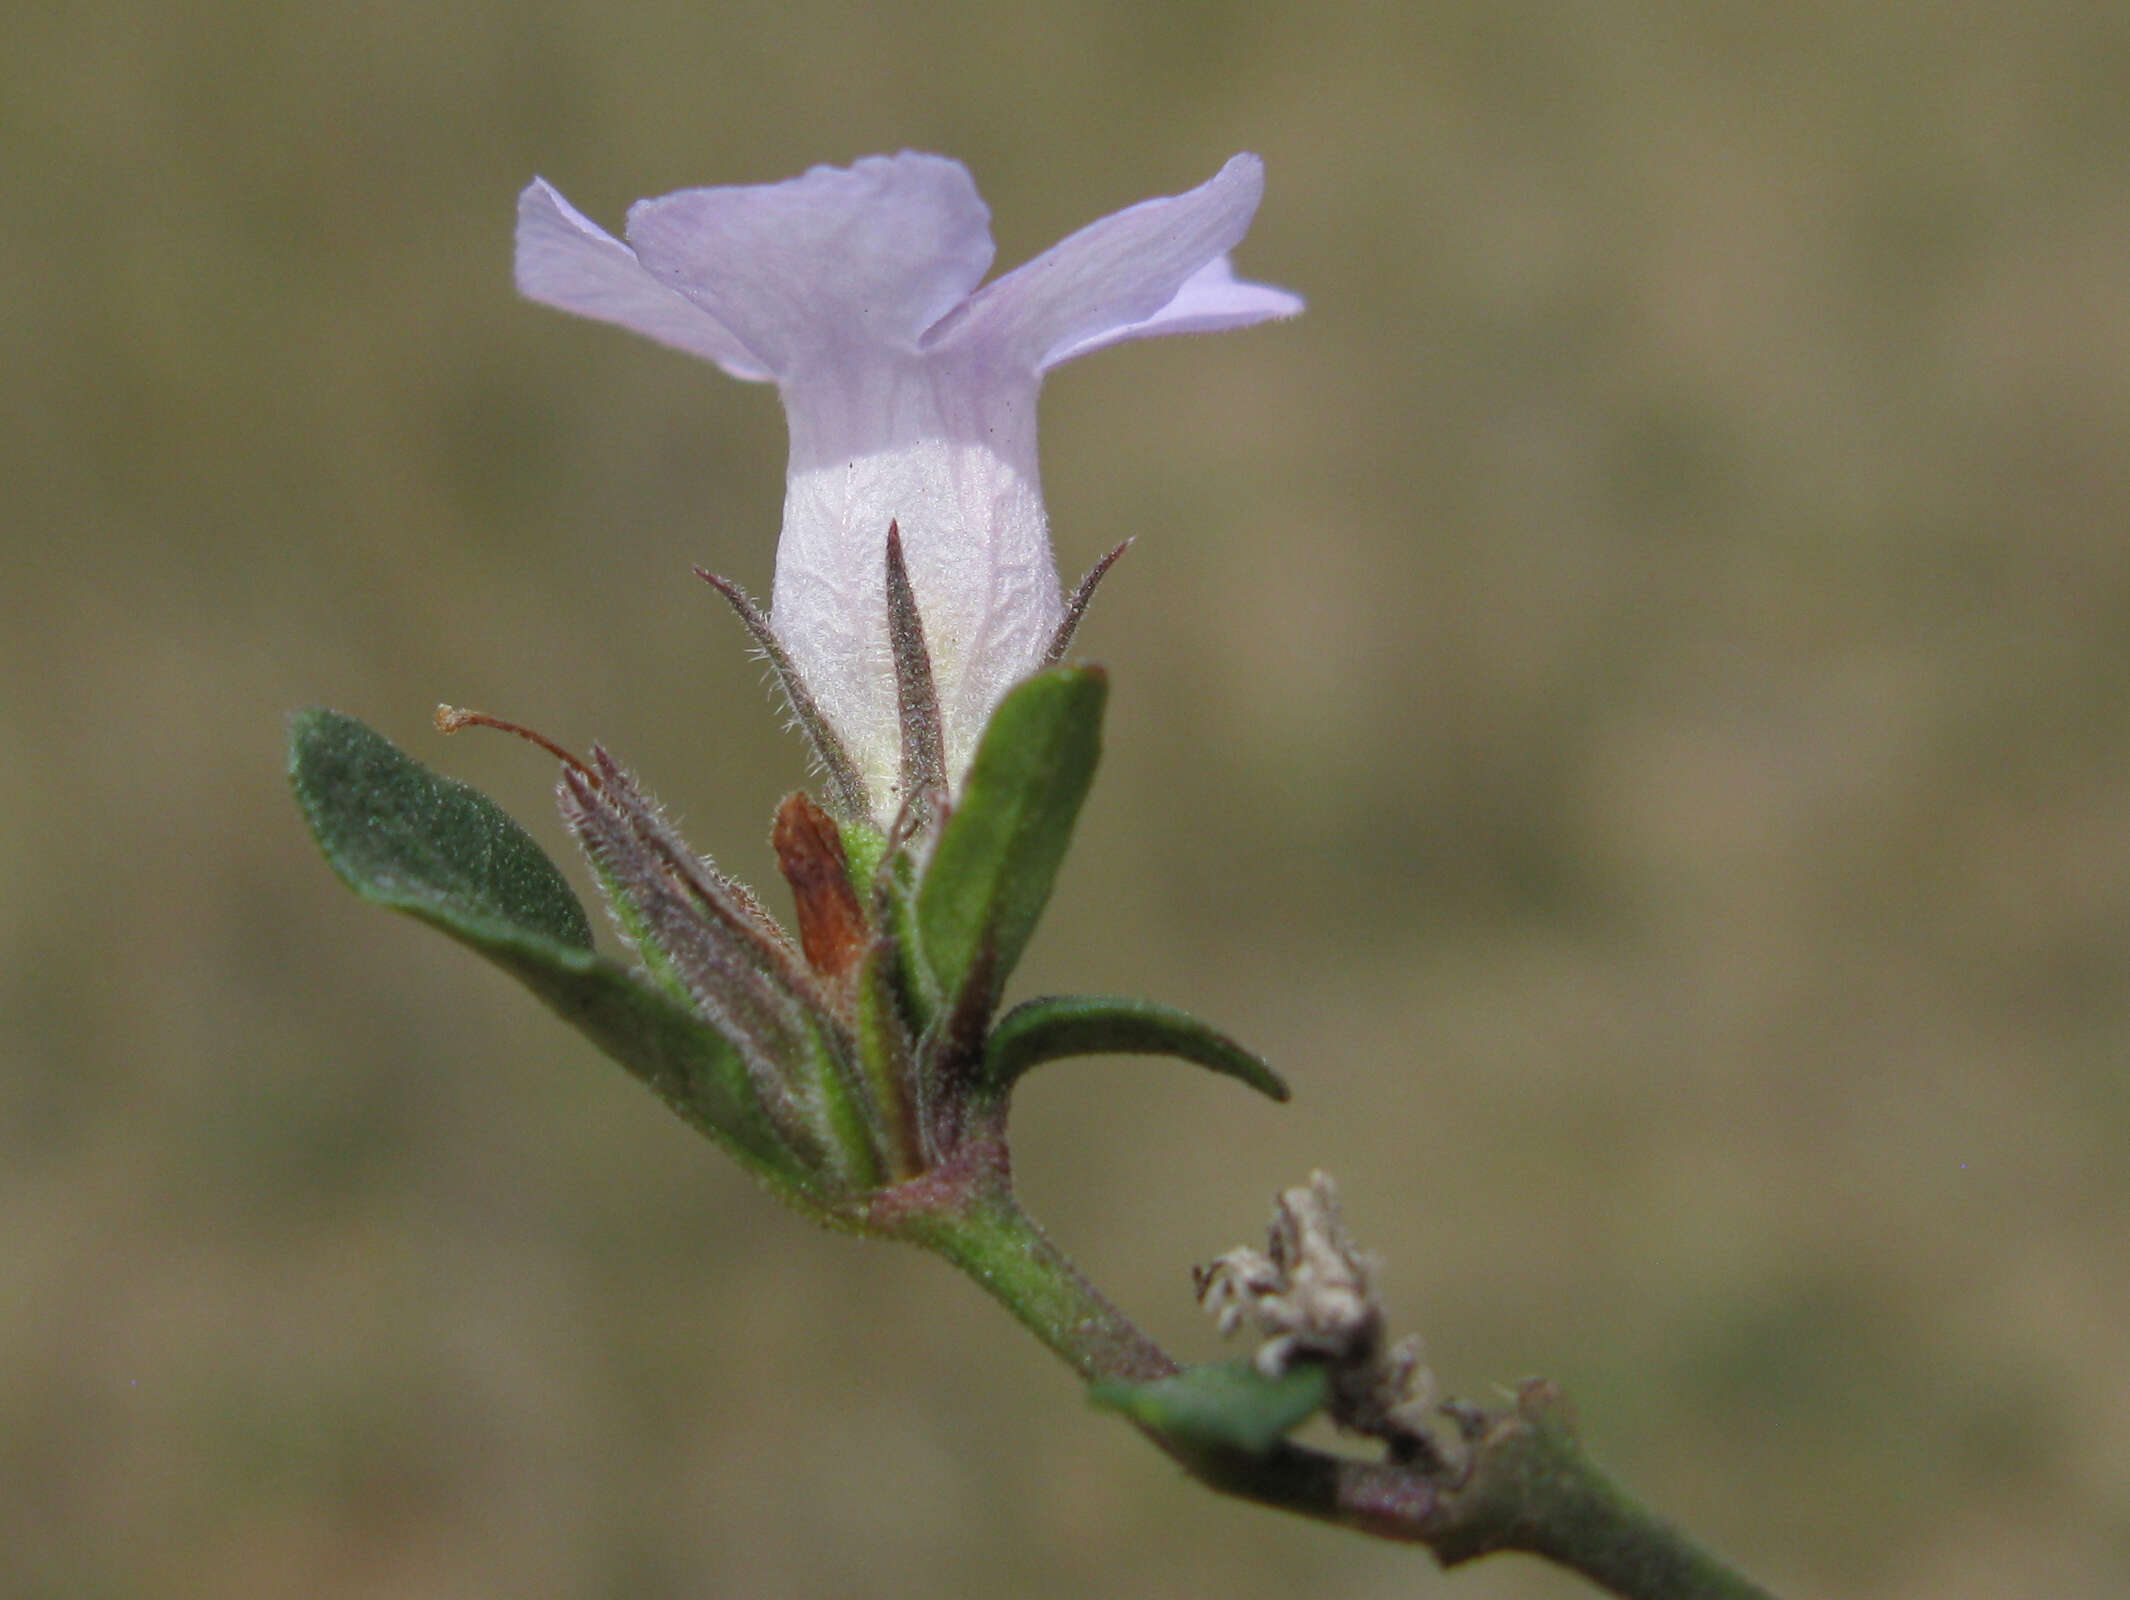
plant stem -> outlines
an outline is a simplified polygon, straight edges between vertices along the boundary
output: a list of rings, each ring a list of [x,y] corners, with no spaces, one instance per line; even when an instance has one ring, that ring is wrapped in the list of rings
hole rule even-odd
[[[1002,1185],[987,1184],[959,1208],[909,1210],[898,1220],[896,1232],[949,1260],[1001,1304],[1084,1379],[1109,1378],[1145,1381],[1174,1374],[1178,1365],[1089,1282]]]
[[[1551,1382],[1535,1380],[1522,1385],[1514,1410],[1493,1414],[1476,1442],[1467,1482],[1446,1497],[1427,1542],[1446,1568],[1501,1550],[1518,1550],[1545,1557],[1630,1600],[1772,1600],[1768,1591],[1739,1574],[1620,1488],[1582,1451],[1564,1398]]]
[[[1768,1592],[1736,1573],[1620,1489],[1583,1453],[1558,1391],[1549,1382],[1526,1383],[1514,1408],[1482,1417],[1462,1479],[1448,1482],[1416,1467],[1346,1458],[1284,1442],[1263,1456],[1198,1448],[1141,1425],[1141,1431],[1199,1480],[1217,1491],[1382,1538],[1426,1545],[1445,1569],[1497,1552],[1520,1551],[1545,1558],[1628,1600],[1771,1600]],[[963,1168],[904,1186],[894,1207],[873,1212],[871,1226],[942,1255],[976,1282],[1083,1378],[1144,1382],[1174,1374],[1178,1365],[1082,1275],[1014,1199],[1000,1149]]]

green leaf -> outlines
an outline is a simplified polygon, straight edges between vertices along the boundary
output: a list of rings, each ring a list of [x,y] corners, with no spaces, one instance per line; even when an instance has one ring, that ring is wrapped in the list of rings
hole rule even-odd
[[[916,1082],[912,1039],[906,1024],[897,981],[898,960],[892,940],[877,941],[860,968],[853,1009],[852,1031],[871,1100],[881,1116],[883,1140],[896,1179],[916,1175],[924,1166],[912,1095]]]
[[[312,709],[292,718],[289,773],[296,799],[329,865],[359,898],[417,917],[474,949],[507,971],[664,1098],[684,1119],[717,1139],[779,1188],[806,1190],[810,1177],[764,1114],[739,1051],[716,1030],[623,967],[595,952],[585,912],[556,866],[527,833],[484,794],[427,769],[358,721],[336,711]]]
[[[1266,1377],[1248,1358],[1232,1362],[1192,1367],[1170,1377],[1137,1384],[1114,1381],[1098,1382],[1090,1387],[1090,1398],[1097,1406],[1117,1411],[1164,1437],[1186,1447],[1239,1451],[1252,1456],[1266,1455],[1292,1430],[1324,1407],[1329,1397],[1329,1374],[1320,1362],[1297,1362],[1279,1377]]]
[[[534,840],[494,802],[472,788],[429,771],[357,720],[332,710],[312,709],[292,718],[289,773],[296,797],[329,863],[348,886],[365,899],[422,917],[466,938],[473,933],[515,933],[570,947],[591,950],[594,938],[584,910],[559,870]]]
[[[788,1198],[809,1193],[818,1187],[812,1172],[785,1141],[762,1108],[741,1054],[723,1035],[612,960],[590,952],[522,951],[466,940],[521,981],[557,1013],[660,1096],[677,1115],[721,1145]]]
[[[927,867],[916,901],[921,954],[937,980],[947,1014],[963,1018],[988,1016],[1041,916],[1099,758],[1101,720],[1107,693],[1107,675],[1096,666],[1049,669],[1016,686],[994,713]]]
[[[1129,997],[1093,996],[1049,996],[1028,1000],[1007,1013],[992,1031],[987,1049],[984,1083],[992,1092],[1003,1093],[1023,1074],[1039,1064],[1064,1057],[1106,1054],[1170,1055],[1237,1079],[1279,1102],[1290,1098],[1288,1087],[1258,1056],[1191,1015],[1176,1008]]]

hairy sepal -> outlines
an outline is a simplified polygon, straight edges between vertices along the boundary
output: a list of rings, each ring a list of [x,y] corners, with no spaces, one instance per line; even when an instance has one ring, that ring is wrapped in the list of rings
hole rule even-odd
[[[313,708],[292,718],[288,771],[296,800],[329,866],[357,897],[433,925],[502,968],[662,1097],[683,1118],[724,1146],[772,1187],[803,1203],[818,1190],[810,1168],[759,1104],[752,1075],[734,1043],[659,989],[594,951],[589,921],[560,871],[524,830],[480,791],[431,771],[356,719],[331,710]]]
[[[788,1141],[850,1188],[867,1188],[879,1178],[876,1135],[854,1082],[852,1064],[823,995],[782,933],[747,892],[692,853],[633,780],[606,752],[595,748],[588,771],[564,769],[559,790],[563,815],[594,866],[620,929],[654,978],[684,996],[702,1018],[733,1042],[746,1062],[760,1101]]]

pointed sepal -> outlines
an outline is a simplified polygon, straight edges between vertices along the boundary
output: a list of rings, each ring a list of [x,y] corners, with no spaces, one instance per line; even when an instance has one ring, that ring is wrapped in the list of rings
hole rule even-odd
[[[1188,1451],[1230,1451],[1261,1458],[1330,1401],[1329,1372],[1320,1362],[1296,1362],[1278,1376],[1266,1376],[1249,1358],[1231,1362],[1190,1367],[1172,1376],[1141,1383],[1106,1381],[1091,1385],[1088,1396],[1095,1405],[1119,1412]]]
[[[924,872],[915,903],[919,943],[946,1015],[963,1032],[989,1018],[1045,907],[1098,761],[1108,678],[1098,666],[1051,668],[1026,680],[1009,693],[994,712]]]
[[[1185,1011],[1145,1000],[1112,996],[1044,996],[1014,1006],[993,1028],[987,1047],[983,1080],[986,1091],[1003,1096],[1018,1078],[1037,1065],[1067,1057],[1106,1054],[1165,1055],[1189,1061],[1242,1082],[1278,1102],[1291,1098],[1287,1085],[1260,1057]]]
[[[1109,571],[1131,546],[1128,538],[1114,547],[1094,564],[1068,599],[1064,616],[1041,661],[1044,666],[1056,665],[1065,658],[1097,590]]]
[[[906,569],[898,523],[890,522],[885,543],[885,590],[888,626],[896,685],[900,734],[902,806],[914,828],[924,828],[947,784],[943,725],[930,653],[917,600]]]
[[[652,979],[732,1042],[747,1065],[761,1106],[807,1165],[854,1189],[868,1188],[879,1179],[878,1143],[823,987],[754,896],[690,849],[632,777],[596,746],[587,765],[565,767],[560,787],[563,815],[596,871],[616,920]]]
[[[847,822],[869,816],[867,792],[852,758],[823,713],[766,614],[747,592],[733,581],[697,566],[693,571],[725,599],[772,670],[793,722],[807,738],[825,775],[833,809]]]
[[[295,797],[330,867],[358,897],[427,922],[502,967],[655,1091],[686,1120],[724,1145],[774,1187],[796,1197],[813,1189],[809,1172],[761,1109],[744,1059],[730,1041],[634,974],[593,950],[589,921],[560,872],[532,838],[485,795],[427,769],[355,718],[316,708],[293,717],[288,770]]]

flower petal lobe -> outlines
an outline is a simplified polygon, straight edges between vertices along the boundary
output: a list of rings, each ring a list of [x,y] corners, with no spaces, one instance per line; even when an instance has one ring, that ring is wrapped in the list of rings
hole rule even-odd
[[[943,157],[907,152],[860,160],[848,169],[817,167],[797,179],[773,185],[700,188],[639,202],[629,211],[628,239],[650,272],[739,335],[781,379],[822,360],[833,362],[868,348],[913,348],[918,335],[966,298],[989,268],[993,253],[988,214],[965,167]]]
[[[516,237],[516,284],[528,299],[623,327],[673,348],[711,360],[734,377],[758,381],[772,377],[770,370],[727,328],[699,306],[651,276],[631,250],[589,220],[543,179],[536,178],[520,195]]]
[[[1127,338],[1188,328],[1168,326],[1167,310],[1208,266],[1227,254],[1247,232],[1263,191],[1263,165],[1255,155],[1241,154],[1231,159],[1213,179],[1182,195],[1145,201],[1095,222],[983,289],[970,302],[964,316],[933,330],[932,341],[985,346],[1003,360],[1042,371],[1076,354]],[[1239,285],[1218,275],[1197,282],[1178,320],[1240,309]],[[1239,325],[1225,319],[1201,326]]]

